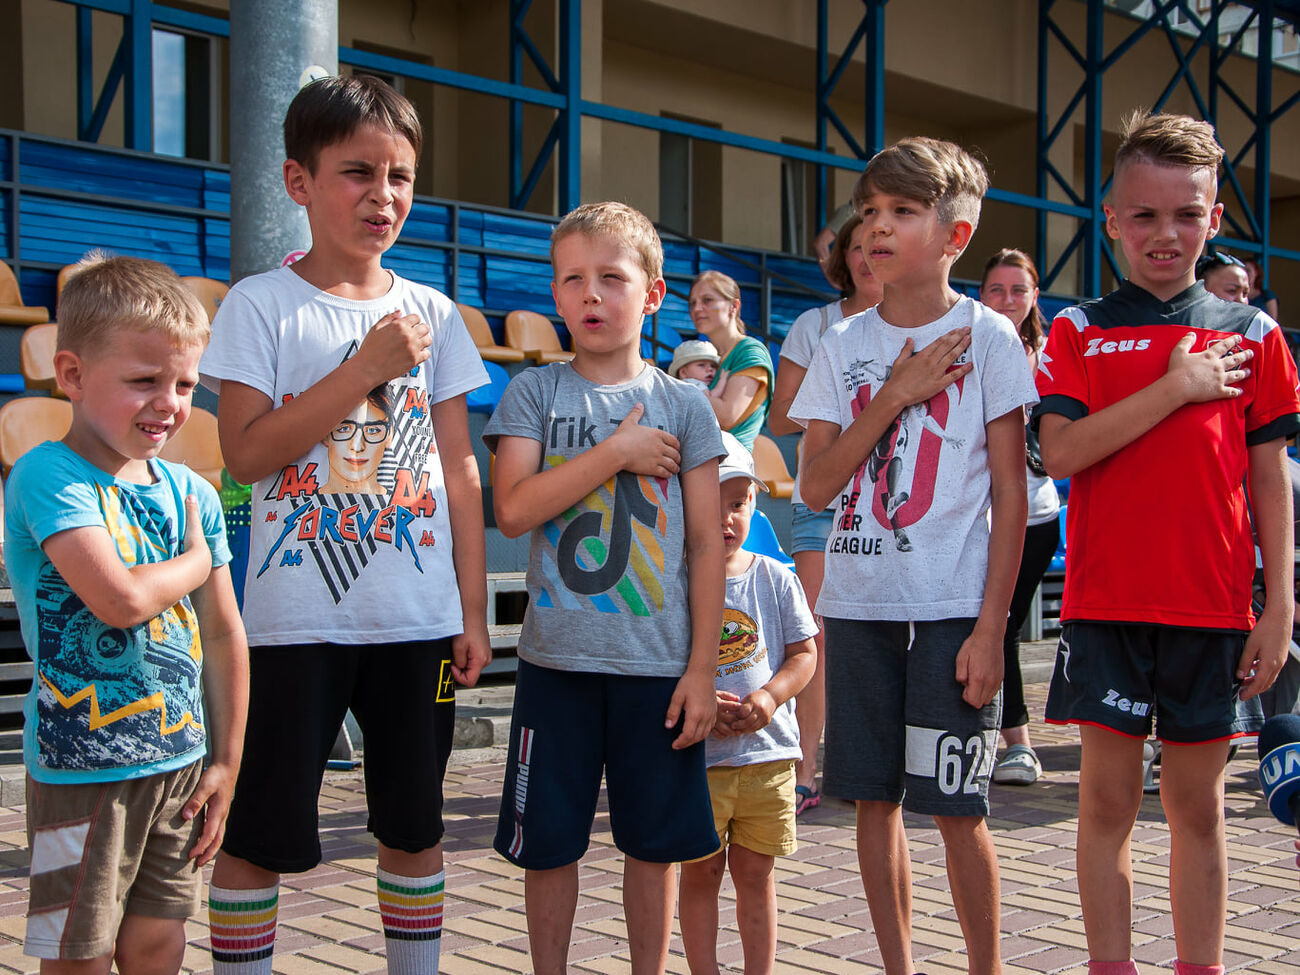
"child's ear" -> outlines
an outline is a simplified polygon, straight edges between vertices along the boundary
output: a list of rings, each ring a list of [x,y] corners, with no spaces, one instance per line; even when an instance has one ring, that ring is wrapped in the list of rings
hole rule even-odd
[[[1118,240],[1120,235],[1116,216],[1115,212],[1111,206],[1103,204],[1103,209],[1105,216],[1105,224],[1107,235],[1113,240]]]
[[[55,379],[59,387],[70,401],[78,401],[81,397],[83,378],[83,367],[81,359],[77,354],[66,349],[56,351],[53,362]]]
[[[1224,203],[1217,203],[1210,209],[1210,215],[1209,226],[1206,239],[1210,239],[1216,236],[1220,229],[1221,225],[1221,220],[1224,207]]]
[[[301,206],[307,206],[309,199],[307,191],[307,182],[310,175],[304,165],[293,159],[286,159],[283,165],[283,175],[286,192],[294,202]]]
[[[666,282],[661,276],[651,283],[646,298],[643,310],[643,314],[653,314],[658,311],[666,295]]]
[[[972,223],[965,220],[955,220],[952,225],[948,242],[945,246],[945,251],[952,256],[960,255],[969,243],[973,235],[974,227]]]

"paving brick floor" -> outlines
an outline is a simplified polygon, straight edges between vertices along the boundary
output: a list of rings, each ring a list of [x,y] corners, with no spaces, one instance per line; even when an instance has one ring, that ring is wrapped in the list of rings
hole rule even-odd
[[[1009,974],[1082,972],[1086,956],[1073,869],[1079,748],[1073,731],[1034,726],[1046,779],[1029,788],[994,787],[990,825],[1000,853],[1003,899],[1003,954]],[[447,904],[441,968],[446,975],[489,975],[529,971],[521,873],[490,850],[503,769],[501,750],[456,751],[447,778]],[[283,885],[275,971],[288,975],[384,972],[380,919],[374,901],[374,842],[367,833],[359,774],[330,773],[319,804],[327,864]],[[777,865],[780,917],[778,972],[853,975],[881,970],[857,871],[850,805],[828,800],[799,823],[801,850]],[[1230,898],[1225,961],[1229,969],[1271,975],[1300,973],[1300,879],[1291,845],[1294,835],[1270,819],[1257,792],[1252,754],[1243,753],[1229,768],[1227,804]],[[630,970],[620,901],[621,866],[602,803],[581,875],[581,895],[571,957],[573,971],[620,974]],[[915,942],[918,967],[931,975],[966,972],[962,943],[946,882],[942,849],[932,822],[908,817],[914,865]],[[1169,837],[1157,799],[1145,799],[1133,845],[1135,880],[1134,955],[1149,970],[1167,969],[1175,954],[1166,881]],[[37,963],[21,954],[27,864],[22,809],[0,809],[0,972],[37,972]],[[734,930],[734,900],[726,881],[719,958],[733,971],[740,971],[741,952]],[[205,917],[190,921],[186,971],[210,971]],[[674,939],[669,972],[687,972],[679,939]],[[1045,684],[1027,687],[1033,713],[1040,715]]]

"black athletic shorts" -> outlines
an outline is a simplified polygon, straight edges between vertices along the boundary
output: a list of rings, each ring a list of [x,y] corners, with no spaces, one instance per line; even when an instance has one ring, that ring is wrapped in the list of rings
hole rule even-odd
[[[1168,743],[1197,744],[1240,736],[1260,730],[1264,719],[1258,698],[1241,702],[1236,670],[1248,634],[1240,631],[1203,629],[1144,624],[1071,621],[1063,626],[1045,712],[1047,722],[1090,724],[1142,739],[1150,735],[1154,717],[1156,736]]]
[[[527,869],[551,869],[579,861],[588,847],[604,771],[614,845],[626,855],[646,862],[673,863],[710,855],[719,849],[708,788],[703,741],[679,751],[670,747],[682,728],[665,729],[664,721],[678,679],[553,670],[519,661],[516,684],[509,753],[494,848],[510,861]]]
[[[223,847],[225,852],[277,873],[308,871],[322,861],[318,827],[318,803],[324,769],[347,709],[351,708],[364,735],[364,771],[370,830],[384,846],[414,854],[435,847],[443,837],[442,784],[454,732],[454,682],[451,675],[451,639],[368,645],[307,644],[251,648],[249,713],[243,757]]]

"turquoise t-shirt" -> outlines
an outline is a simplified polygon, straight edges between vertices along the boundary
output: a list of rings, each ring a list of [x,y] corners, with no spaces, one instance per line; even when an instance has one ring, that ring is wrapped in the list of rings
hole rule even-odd
[[[125,565],[161,562],[180,554],[185,496],[196,496],[214,567],[230,562],[221,507],[215,488],[184,466],[156,460],[150,462],[155,481],[143,486],[114,478],[61,443],[45,442],[20,458],[6,486],[5,555],[27,652],[35,663],[36,677],[25,702],[24,759],[29,774],[39,782],[62,783],[115,781],[147,776],[182,767],[202,758],[206,747],[201,685],[202,653],[196,615],[188,595],[149,622],[127,629],[111,628],[90,611],[49,561],[41,546],[53,534],[75,528],[101,525],[111,534]]]
[[[725,370],[730,376],[747,369],[758,367],[765,371],[766,379],[763,402],[747,417],[728,430],[747,448],[752,451],[754,441],[765,421],[770,405],[774,382],[774,371],[770,353],[763,343],[753,337],[745,337],[733,347],[718,365],[719,375]],[[710,388],[716,387],[717,376]]]

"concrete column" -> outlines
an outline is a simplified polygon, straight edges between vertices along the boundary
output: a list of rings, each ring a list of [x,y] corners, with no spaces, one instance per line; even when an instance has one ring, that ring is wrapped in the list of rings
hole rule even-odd
[[[230,0],[231,149],[231,282],[279,266],[287,254],[310,247],[310,234],[305,213],[285,193],[282,175],[284,156],[282,125],[285,111],[298,90],[303,70],[317,64],[333,75],[338,69],[338,0]]]

